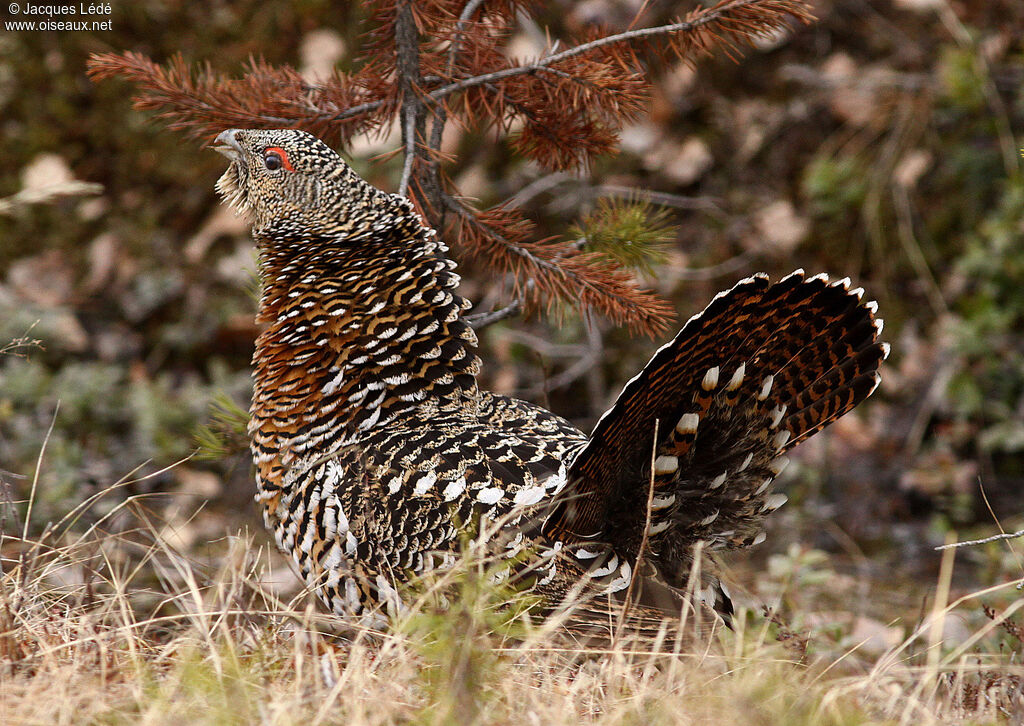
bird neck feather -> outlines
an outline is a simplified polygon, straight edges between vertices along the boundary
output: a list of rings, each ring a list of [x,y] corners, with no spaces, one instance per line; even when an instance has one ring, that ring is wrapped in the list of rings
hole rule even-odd
[[[475,333],[461,315],[467,303],[454,291],[460,280],[435,233],[411,219],[352,238],[259,239],[263,290],[258,319],[268,325],[256,341],[252,432],[255,458],[277,456],[285,467],[296,457],[324,452],[371,434],[375,430],[398,422],[404,425],[459,411],[477,397],[476,376],[479,369]]]

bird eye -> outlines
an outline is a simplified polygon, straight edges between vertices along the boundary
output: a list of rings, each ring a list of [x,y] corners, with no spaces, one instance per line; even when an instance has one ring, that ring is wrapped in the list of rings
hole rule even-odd
[[[294,170],[285,151],[279,147],[269,147],[264,150],[263,157],[265,168],[270,171],[276,171],[282,168],[292,171]]]
[[[269,171],[274,171],[282,167],[283,165],[280,155],[274,152],[270,152],[265,155],[264,160],[265,166]]]

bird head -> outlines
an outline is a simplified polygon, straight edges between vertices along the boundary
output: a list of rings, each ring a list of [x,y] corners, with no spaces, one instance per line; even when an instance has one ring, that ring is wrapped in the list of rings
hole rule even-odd
[[[364,181],[326,144],[307,132],[293,129],[228,129],[217,136],[213,148],[228,157],[231,163],[215,187],[224,200],[238,212],[250,218],[256,235],[271,237],[282,235],[291,237],[338,236],[355,231],[364,215],[359,214],[377,197],[387,196]]]

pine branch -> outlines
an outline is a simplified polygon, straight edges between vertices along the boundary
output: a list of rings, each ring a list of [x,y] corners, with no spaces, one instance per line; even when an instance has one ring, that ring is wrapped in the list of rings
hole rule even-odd
[[[389,117],[388,89],[373,81],[379,69],[371,62],[354,74],[337,73],[328,82],[314,86],[307,84],[297,70],[289,66],[273,67],[256,58],[249,62],[247,71],[241,79],[226,78],[215,73],[207,66],[194,70],[179,56],[175,56],[163,67],[137,52],[93,54],[88,61],[88,73],[93,80],[121,77],[133,82],[142,89],[135,97],[135,109],[157,111],[157,117],[166,121],[171,129],[184,131],[192,137],[211,136],[228,127],[265,128],[300,127],[322,136],[339,131],[344,142],[357,133],[375,130]]]
[[[417,154],[416,140],[424,125],[425,119],[422,101],[419,97],[419,89],[421,72],[419,38],[412,0],[399,0],[395,20],[395,47],[396,67],[398,74],[398,85],[401,97],[402,139],[404,151],[403,171],[398,190],[398,195],[407,196],[415,158]]]
[[[460,14],[455,27],[455,31],[450,41],[446,70],[448,77],[453,73],[465,36],[465,32],[468,22],[484,2],[484,0],[469,0]],[[431,131],[430,148],[436,152],[440,150],[444,129],[447,119],[447,111],[444,103],[436,104],[433,115],[433,121]],[[438,166],[434,163],[431,168],[436,172]]]
[[[465,320],[469,323],[472,328],[479,330],[518,314],[522,308],[522,304],[520,300],[516,299],[508,305],[497,310],[469,315],[465,316]]]
[[[443,185],[441,180],[440,153],[444,130],[447,120],[447,107],[442,101],[433,107],[431,117],[431,132],[428,145],[431,155],[424,176],[429,187],[427,194],[430,204],[440,212],[429,217],[436,227],[443,227],[445,207],[442,202]],[[464,38],[466,26],[472,16],[482,4],[484,0],[469,0],[460,14],[455,27],[455,32],[451,40],[447,59],[446,74],[450,76],[456,63]]]
[[[443,200],[445,185],[442,180],[440,164],[440,152],[445,126],[448,120],[446,104],[442,102],[431,105],[431,131],[428,146],[430,157],[422,175],[421,186],[427,203],[438,212],[428,217],[436,227],[443,227],[445,207]],[[460,53],[467,41],[467,28],[472,18],[483,5],[484,0],[469,0],[460,12],[449,42],[444,73],[446,78],[450,78],[457,64]],[[474,63],[480,63],[479,47],[473,58]],[[514,17],[514,13],[510,7],[508,17]],[[497,48],[491,47],[492,52],[497,53]],[[492,6],[502,4],[491,1]]]
[[[155,111],[173,128],[197,137],[214,134],[226,127],[300,127],[322,136],[339,131],[344,142],[357,133],[379,129],[392,115],[400,99],[415,99],[410,87],[385,80],[408,53],[366,53],[363,57],[376,58],[353,75],[338,74],[327,83],[314,86],[304,83],[297,71],[287,66],[275,68],[258,61],[250,62],[250,71],[243,79],[227,79],[204,67],[194,74],[179,55],[162,67],[139,53],[95,54],[89,60],[89,74],[94,80],[120,76],[137,83],[144,90],[136,99],[136,108]],[[673,50],[682,57],[709,52],[717,42],[732,45],[780,30],[789,16],[806,23],[811,16],[804,0],[725,0],[714,7],[693,11],[684,21],[650,28],[639,28],[592,40],[538,60],[460,79],[427,92],[435,114],[444,114],[442,100],[458,92],[486,86],[499,89],[509,79],[554,74],[564,83],[584,87],[589,100],[598,95],[611,102],[631,96],[618,87],[606,87],[586,81],[603,67],[607,70],[618,56],[600,58],[601,62],[583,67],[566,63],[613,48],[619,54],[634,44],[668,36]],[[399,8],[407,7],[414,28],[422,23],[440,30],[455,4],[436,3],[430,12],[405,0],[399,6],[381,2],[373,21],[378,36],[383,37],[385,28],[397,29]],[[474,0],[464,6],[451,32],[443,70],[449,78],[467,38],[469,19],[484,3]],[[487,58],[477,58],[469,67],[487,66],[501,56],[489,37]],[[439,146],[443,122],[436,132],[432,128],[431,149]],[[571,108],[588,108],[584,98],[568,98]],[[535,95],[534,83],[520,89],[528,100]],[[485,111],[503,111],[503,102],[493,107],[485,104]],[[611,107],[607,115],[614,116],[617,110]],[[422,61],[432,61],[429,53]],[[505,117],[499,112],[492,119]]]
[[[652,274],[654,266],[665,262],[664,245],[674,237],[666,210],[656,208],[647,201],[626,201],[606,197],[598,200],[595,210],[570,228],[568,232],[569,237],[583,239],[586,248],[604,256],[618,266]]]
[[[412,174],[413,165],[416,155],[415,141],[416,137],[416,113],[411,104],[403,105],[403,145],[404,151],[403,168],[397,192],[398,196],[407,197]]]
[[[140,86],[135,107],[154,111],[172,127],[196,136],[212,135],[227,127],[295,127],[326,138],[339,133],[343,144],[357,133],[377,131],[396,118],[401,121],[403,162],[398,192],[408,197],[433,227],[443,228],[450,211],[451,240],[513,284],[513,295],[525,307],[563,303],[593,309],[650,335],[660,330],[673,315],[670,306],[642,289],[614,256],[614,245],[597,254],[552,239],[538,240],[530,224],[509,205],[476,213],[455,200],[456,190],[444,175],[440,150],[445,125],[452,120],[475,129],[495,128],[512,136],[511,144],[518,152],[549,170],[581,167],[616,148],[621,126],[643,113],[649,82],[635,49],[657,40],[651,51],[662,58],[668,51],[688,60],[722,45],[728,50],[784,28],[790,17],[805,22],[811,17],[805,0],[723,0],[713,7],[696,9],[680,22],[587,39],[562,51],[556,42],[543,57],[526,63],[508,59],[503,51],[521,4],[513,0],[376,0],[370,3],[370,34],[359,58],[370,60],[352,74],[338,73],[323,83],[309,84],[290,66],[276,68],[254,59],[242,79],[225,78],[204,67],[194,71],[179,56],[162,66],[137,53],[93,55],[89,71],[92,78],[125,77]]]
[[[681,36],[672,47],[681,58],[689,58],[693,52],[708,53],[713,43],[712,38],[728,44],[739,41],[750,43],[759,37],[764,37],[785,27],[787,18],[792,17],[804,23],[810,22],[813,17],[805,0],[724,0],[715,7],[692,11],[684,21],[650,28],[639,28],[599,38],[527,63],[459,80],[432,91],[429,95],[435,101],[468,89],[494,83],[518,76],[531,75],[573,58],[610,46],[645,41],[660,37],[677,35]]]
[[[369,114],[382,108],[384,104],[384,100],[377,100],[346,108],[346,111],[329,116],[329,119],[336,122],[345,121],[365,114]],[[323,113],[317,118],[324,118]]]
[[[624,324],[646,335],[654,336],[661,332],[674,317],[674,308],[650,291],[639,289],[631,275],[600,255],[581,251],[572,243],[550,239],[535,241],[530,238],[532,228],[526,220],[505,206],[475,213],[447,194],[443,200],[456,219],[450,237],[470,255],[481,258],[489,268],[500,276],[511,276],[513,284],[512,295],[529,310],[545,303],[549,309],[554,301],[583,310],[593,309],[618,324]]]
[[[200,460],[222,460],[228,457],[248,450],[249,444],[247,429],[250,417],[248,411],[236,403],[225,392],[218,392],[209,403],[208,422],[198,426],[193,433],[193,439],[198,449],[196,457]]]

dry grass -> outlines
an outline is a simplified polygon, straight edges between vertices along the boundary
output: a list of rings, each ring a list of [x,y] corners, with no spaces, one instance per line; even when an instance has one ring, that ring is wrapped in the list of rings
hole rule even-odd
[[[708,643],[680,654],[650,654],[625,642],[607,651],[566,647],[549,630],[495,607],[507,594],[490,585],[473,564],[453,571],[441,585],[457,595],[443,612],[428,589],[389,633],[352,628],[343,633],[303,595],[282,603],[265,584],[273,560],[243,536],[227,539],[219,555],[204,564],[176,549],[141,497],[121,500],[84,528],[83,513],[116,496],[124,481],[100,493],[39,536],[6,533],[0,541],[0,724],[138,723],[143,724],[440,724],[864,724],[1020,723],[1023,717],[1020,627],[1012,618],[1024,599],[989,617],[955,647],[942,642],[947,618],[978,610],[977,597],[1013,593],[1014,582],[948,603],[954,551],[948,551],[930,610],[902,641],[874,655],[823,632],[795,632],[778,616],[741,615],[736,632],[720,632]],[[999,637],[1012,646],[998,651]]]

